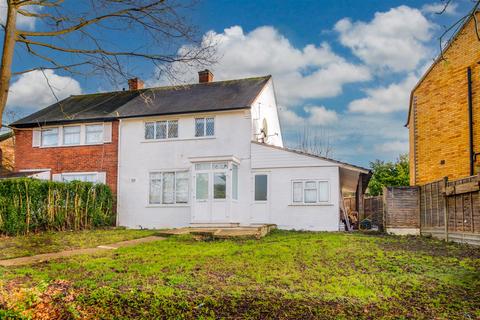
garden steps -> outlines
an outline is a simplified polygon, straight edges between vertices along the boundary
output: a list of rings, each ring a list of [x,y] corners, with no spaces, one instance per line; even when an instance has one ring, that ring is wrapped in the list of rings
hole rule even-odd
[[[214,226],[202,227],[188,227],[165,230],[158,233],[161,236],[170,236],[188,234],[204,239],[204,238],[217,239],[244,238],[251,238],[260,239],[276,228],[276,225],[272,224],[256,224],[254,225],[230,227],[219,226],[213,227]]]

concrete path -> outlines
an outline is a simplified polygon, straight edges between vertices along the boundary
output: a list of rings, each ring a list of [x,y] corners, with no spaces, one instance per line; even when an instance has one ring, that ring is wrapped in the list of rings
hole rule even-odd
[[[106,245],[102,245],[92,248],[76,249],[50,253],[36,255],[10,259],[0,260],[0,266],[6,267],[13,266],[19,266],[38,263],[56,259],[68,257],[81,254],[91,254],[99,252],[106,250],[114,250],[119,248],[124,247],[160,240],[166,239],[161,237],[155,236],[147,237],[119,242]]]

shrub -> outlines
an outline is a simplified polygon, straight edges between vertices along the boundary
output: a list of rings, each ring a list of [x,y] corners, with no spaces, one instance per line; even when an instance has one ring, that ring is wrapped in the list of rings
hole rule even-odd
[[[0,180],[0,234],[11,235],[27,234],[31,232],[48,231],[80,230],[115,225],[115,214],[113,210],[113,197],[110,189],[107,185],[76,181],[65,183],[31,179],[12,179]]]

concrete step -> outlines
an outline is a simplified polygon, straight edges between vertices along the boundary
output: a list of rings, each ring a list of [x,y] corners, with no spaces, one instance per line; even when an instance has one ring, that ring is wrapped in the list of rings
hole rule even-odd
[[[190,223],[190,227],[193,228],[236,228],[240,226],[240,223]]]

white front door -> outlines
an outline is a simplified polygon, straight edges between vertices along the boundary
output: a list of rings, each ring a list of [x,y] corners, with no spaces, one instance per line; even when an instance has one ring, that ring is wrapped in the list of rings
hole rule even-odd
[[[228,211],[228,198],[227,187],[230,179],[229,176],[228,164],[225,162],[214,163],[200,163],[195,165],[194,190],[194,210],[192,218],[192,222],[197,223],[222,223],[229,222]]]
[[[270,191],[270,176],[265,172],[258,172],[253,175],[253,202],[251,214],[251,223],[270,223],[270,201],[269,203],[270,194],[269,189]]]

